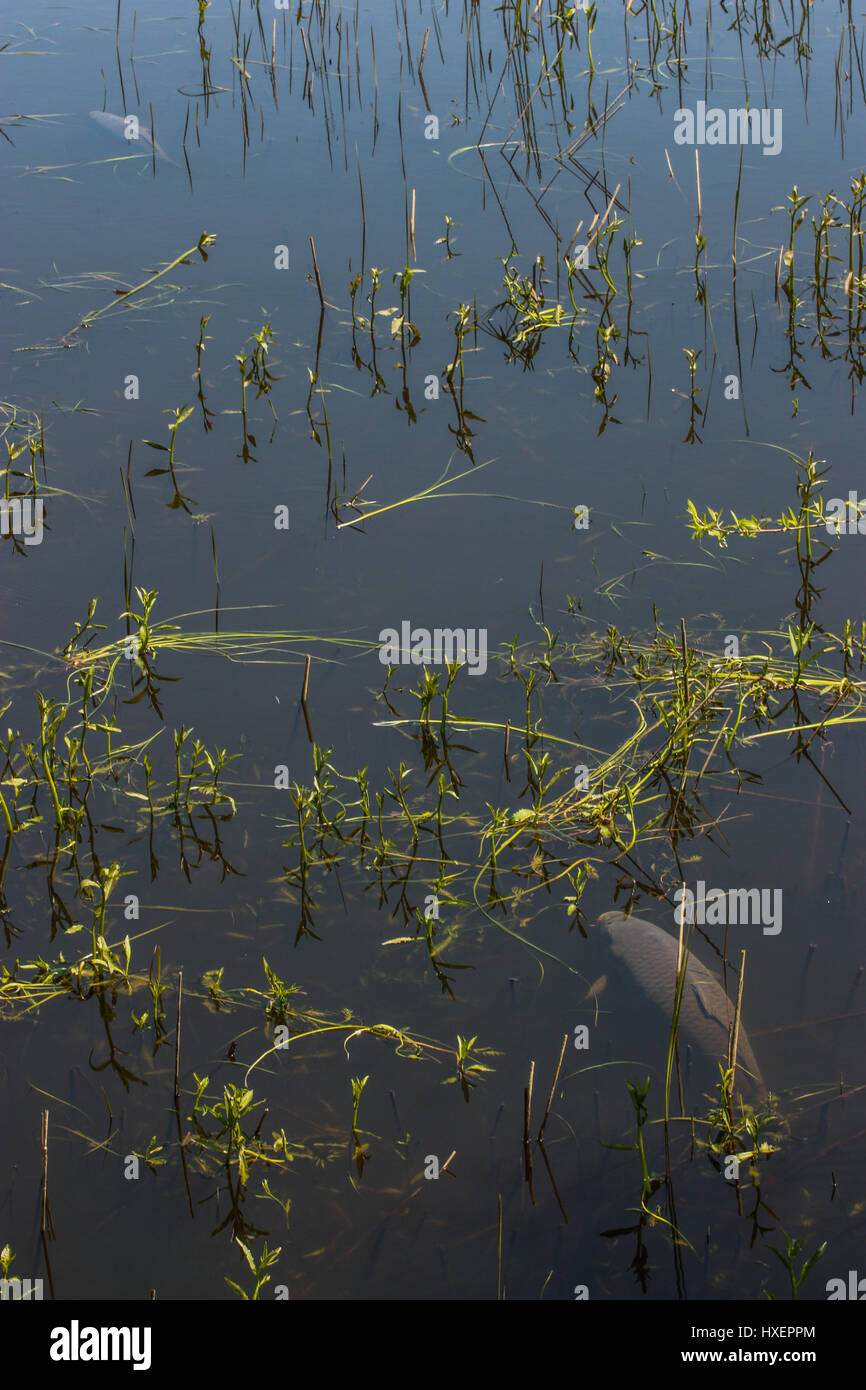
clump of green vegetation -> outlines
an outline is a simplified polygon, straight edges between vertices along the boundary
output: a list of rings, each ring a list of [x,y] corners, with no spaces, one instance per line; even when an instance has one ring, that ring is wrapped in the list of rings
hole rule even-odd
[[[768,1246],[784,1266],[790,1282],[792,1300],[798,1300],[800,1286],[825,1252],[827,1244],[826,1240],[804,1261],[798,1275],[795,1262],[805,1243],[805,1238],[792,1239],[786,1232],[782,1231],[785,1247],[784,1252],[773,1246]],[[773,1300],[774,1296],[765,1290],[766,1297]]]

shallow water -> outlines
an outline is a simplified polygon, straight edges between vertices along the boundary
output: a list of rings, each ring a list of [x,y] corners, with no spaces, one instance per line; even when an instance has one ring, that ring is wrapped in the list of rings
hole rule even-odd
[[[235,1298],[225,1279],[251,1285],[233,1230],[224,1170],[188,1146],[185,1183],[173,1106],[176,976],[185,977],[180,1073],[184,1133],[193,1134],[194,1073],[216,1101],[274,1041],[262,998],[217,1009],[201,976],[223,968],[223,990],[267,989],[261,959],[328,1019],[390,1024],[449,1049],[414,1062],[381,1037],[322,1034],[272,1054],[248,1076],[265,1123],[300,1147],[288,1171],[255,1164],[241,1210],[252,1250],[282,1248],[270,1282],[301,1298],[496,1298],[498,1198],[502,1198],[502,1282],[507,1298],[679,1298],[754,1298],[788,1289],[771,1245],[781,1229],[829,1249],[800,1296],[823,1299],[825,1280],[855,1267],[862,1242],[862,993],[863,747],[858,724],[831,727],[810,749],[830,788],[783,736],[756,741],[742,760],[755,780],[703,786],[718,832],[670,847],[651,840],[633,863],[600,863],[579,904],[587,919],[622,903],[633,872],[639,912],[673,931],[673,906],[645,891],[652,883],[782,888],[784,929],[706,930],[734,970],[747,947],[743,1011],[756,1054],[791,1131],[737,1200],[680,1121],[670,1147],[677,1220],[690,1245],[676,1252],[662,1223],[639,1222],[640,1170],[632,1143],[635,1117],[625,1082],[654,1067],[645,1140],[650,1168],[661,1173],[665,1030],[628,984],[584,998],[607,964],[602,944],[571,926],[563,877],[490,919],[486,877],[464,876],[439,918],[449,995],[396,891],[350,861],[315,876],[312,932],[300,936],[298,886],[286,880],[293,807],[273,768],[309,786],[313,754],[298,700],[308,650],[311,729],[334,766],[380,790],[403,761],[419,804],[436,807],[415,728],[384,722],[417,714],[418,667],[396,667],[384,701],[378,634],[390,627],[485,629],[489,656],[484,674],[461,673],[450,696],[452,714],[498,726],[451,732],[459,796],[445,807],[481,828],[494,808],[522,810],[524,696],[501,653],[516,638],[653,631],[653,614],[720,654],[729,633],[751,654],[794,618],[800,581],[791,535],[698,545],[687,530],[686,503],[774,517],[796,502],[793,452],[828,460],[827,498],[860,486],[859,340],[841,311],[821,347],[810,300],[796,313],[800,382],[790,383],[787,299],[773,290],[792,188],[811,195],[794,266],[806,278],[820,200],[860,175],[864,93],[844,5],[813,4],[800,65],[796,40],[762,59],[744,17],[742,46],[716,6],[709,48],[702,16],[689,31],[685,66],[648,59],[646,18],[599,10],[588,53],[583,12],[556,83],[524,109],[557,42],[550,6],[509,63],[499,9],[443,7],[301,7],[301,17],[242,3],[239,40],[221,7],[197,19],[155,0],[144,11],[102,2],[4,16],[4,162],[3,400],[45,417],[45,532],[41,545],[2,544],[1,722],[38,737],[34,690],[62,699],[70,669],[55,658],[95,597],[106,643],[124,634],[124,555],[135,585],[158,590],[154,622],[182,614],[186,632],[288,632],[365,640],[366,650],[294,640],[252,662],[186,650],[159,653],[160,702],[116,705],[124,742],[152,736],[155,775],[171,785],[173,728],[239,756],[222,775],[238,811],[216,827],[199,814],[200,850],[162,816],[150,841],[144,811],[104,778],[81,864],[119,862],[125,875],[106,912],[112,944],[132,935],[133,964],[145,976],[160,945],[166,1041],[135,1025],[149,994],[51,1000],[25,1016],[7,999],[3,1024],[0,1239],[16,1251],[15,1274],[39,1274],[40,1112],[50,1110],[51,1269],[57,1297]],[[511,359],[501,340],[504,263],[543,278],[546,303],[569,303],[564,255],[581,220],[584,234],[618,188],[608,408],[596,394],[598,300],[586,299],[570,357],[567,328],[550,328],[531,360]],[[50,805],[43,826],[13,838],[5,879],[3,962],[75,960],[90,947],[90,913],[65,862],[54,885],[86,932],[51,935]],[[609,754],[634,727],[627,690],[558,656],[542,697],[546,733]],[[707,145],[674,143],[677,107],[741,107],[749,100],[783,112],[782,151]],[[832,633],[862,613],[862,536],[842,536],[818,572],[814,617]],[[99,108],[138,113],[176,167],[122,146],[87,117]],[[530,1185],[522,1151],[524,1088],[534,1061],[533,1130],[539,1125],[565,1034],[570,1041]],[[268,322],[270,391],[248,387],[245,442],[237,356]],[[480,325],[465,338],[462,391],[445,387],[459,304],[473,305]],[[458,1035],[488,1050],[465,1097],[454,1068]],[[431,488],[449,467],[450,487],[347,527],[353,496],[384,508]],[[375,334],[352,326],[350,283],[363,271],[355,312],[369,317],[370,267],[380,268]],[[413,913],[434,890],[439,861],[434,843],[407,892]],[[416,270],[406,314],[421,338],[392,332],[404,265]],[[165,468],[170,413],[194,405],[175,435],[181,506]],[[370,1158],[353,1162],[351,1077],[367,1077],[357,1121]],[[556,158],[628,83],[633,87],[569,160]],[[217,240],[127,299],[123,297],[195,245],[204,230]],[[687,349],[697,352],[697,435],[691,443]],[[165,1163],[123,1175],[154,1137]],[[474,854],[465,824],[448,844],[461,864]],[[549,741],[553,768],[572,769],[575,749]],[[621,242],[634,235],[630,312]],[[512,781],[505,780],[502,730],[511,721]],[[730,257],[741,152],[736,278]],[[125,893],[139,897],[138,924],[123,919]],[[705,249],[694,271],[698,198]],[[590,1027],[588,1051],[571,1045],[581,1024]],[[321,314],[310,237],[328,306]],[[840,304],[847,261],[831,272]]]

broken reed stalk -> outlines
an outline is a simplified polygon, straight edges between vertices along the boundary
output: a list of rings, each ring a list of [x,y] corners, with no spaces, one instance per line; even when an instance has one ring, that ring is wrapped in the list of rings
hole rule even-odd
[[[535,1201],[533,1179],[533,1161],[530,1141],[531,1113],[535,1065],[533,1059],[530,1064],[529,1081],[524,1093],[524,1164],[525,1180],[528,1185],[532,1205],[535,1206]]]
[[[539,1144],[542,1144],[544,1132],[552,1104],[564,1057],[569,1035],[566,1033],[563,1037],[561,1050],[556,1070],[550,1090],[542,1122],[537,1136]]]
[[[366,236],[366,216],[364,194],[362,177],[359,159],[356,145],[356,155],[358,174],[362,220],[362,239],[361,262],[361,274],[363,279],[365,268]]]
[[[179,1064],[180,1052],[183,973],[182,968],[178,973],[178,991],[176,1032],[174,1066],[174,1094],[175,1106],[179,1106]]]
[[[300,701],[310,742],[313,743],[313,737],[307,702],[307,694],[311,663],[311,657],[307,653],[305,663],[305,668]]]
[[[314,241],[311,235],[309,239],[312,253],[316,283],[321,306],[323,313],[326,305],[317,259],[316,251]]]
[[[678,1043],[678,1023],[685,978],[686,961],[684,949],[685,903],[685,883],[683,883],[682,908],[680,912],[674,1006],[668,1048],[664,1102],[664,1119],[666,1128],[669,1121],[669,1095],[672,1066],[675,1058],[677,1067],[678,1091],[681,1113],[683,1109],[682,1081],[680,1069]]]
[[[504,744],[504,762],[506,778],[510,783],[511,779],[510,775],[509,756],[510,728],[510,720],[506,721]]]
[[[524,1094],[525,1098],[524,1123],[524,1143],[528,1145],[530,1138],[531,1112],[532,1098],[535,1064],[533,1059],[530,1064],[529,1082]]]
[[[40,1227],[43,1243],[47,1238],[48,1203],[47,1190],[48,1164],[48,1123],[49,1113],[46,1109],[42,1112],[41,1123],[41,1202]]]
[[[501,1301],[502,1295],[502,1198],[500,1193],[498,1196],[498,1232],[497,1255],[497,1301]]]
[[[48,1200],[47,1184],[48,1180],[48,1127],[49,1111],[44,1110],[41,1117],[41,1190],[40,1233],[50,1293],[53,1301],[56,1296],[48,1248],[49,1229],[52,1237],[56,1239],[56,1234]]]
[[[743,162],[743,148],[741,145],[740,150],[737,184],[734,203],[733,237],[732,260],[733,276],[734,286],[736,285],[737,267],[737,233]]]
[[[622,185],[618,183],[603,214],[599,218],[598,214],[595,215],[589,227],[589,234],[587,242],[587,250],[595,241],[615,204],[618,193]]]
[[[740,956],[740,965],[735,1012],[729,1043],[729,1054],[728,1063],[731,1074],[730,1085],[726,1098],[729,1120],[733,1124],[732,1107],[732,1101],[737,1062],[738,1044],[746,955],[746,950],[742,949]]]
[[[416,191],[413,187],[412,191],[410,221],[410,242],[414,261],[417,262],[417,256],[415,240],[415,221],[416,199]]]
[[[572,249],[583,226],[583,219],[581,219],[577,226],[565,252],[564,259],[567,263]]]

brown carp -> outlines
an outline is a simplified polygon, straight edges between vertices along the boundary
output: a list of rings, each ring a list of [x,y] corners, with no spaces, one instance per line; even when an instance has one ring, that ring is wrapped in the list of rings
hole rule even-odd
[[[669,1024],[672,1017],[675,999],[678,945],[677,939],[653,923],[615,911],[600,914],[598,922],[613,952],[624,964],[645,993],[664,1013]],[[730,1030],[736,1009],[715,974],[690,950],[688,959],[678,1021],[679,1034],[697,1050],[723,1062],[727,1058]],[[739,1086],[757,1101],[766,1098],[767,1090],[742,1021],[739,1028],[735,1087]]]

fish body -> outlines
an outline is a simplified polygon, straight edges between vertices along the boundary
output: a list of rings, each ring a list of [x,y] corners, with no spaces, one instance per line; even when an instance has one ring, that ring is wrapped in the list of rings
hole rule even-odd
[[[90,117],[106,130],[127,140],[128,144],[143,142],[145,146],[155,149],[158,156],[172,164],[176,163],[165,154],[158,142],[154,142],[151,132],[145,125],[139,123],[137,141],[127,138],[127,117],[100,111],[90,111]]]
[[[651,922],[612,911],[600,915],[598,922],[613,952],[624,964],[646,994],[671,1020],[675,1003],[678,941],[671,935]],[[735,1008],[717,976],[690,951],[688,959],[678,1021],[679,1033],[698,1050],[721,1060],[727,1057],[729,1033],[735,1014]],[[735,1087],[739,1083],[758,1100],[766,1098],[767,1090],[742,1021],[739,1028]]]

